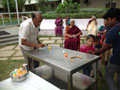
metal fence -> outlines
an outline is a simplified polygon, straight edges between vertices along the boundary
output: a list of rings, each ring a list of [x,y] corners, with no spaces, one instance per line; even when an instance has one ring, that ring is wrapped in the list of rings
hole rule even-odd
[[[20,12],[17,14],[16,12],[6,13],[0,13],[0,27],[5,27],[9,25],[14,25],[19,24],[23,21],[22,20],[25,16],[30,17],[31,17],[32,12],[33,13],[37,13],[41,11],[32,11],[30,12]]]

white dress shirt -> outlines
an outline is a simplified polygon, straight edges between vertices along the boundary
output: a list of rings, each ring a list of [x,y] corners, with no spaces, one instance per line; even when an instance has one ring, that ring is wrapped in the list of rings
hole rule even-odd
[[[33,48],[35,47],[25,46],[27,45],[22,45],[21,42],[22,39],[26,39],[28,41],[26,42],[33,43],[38,43],[37,39],[39,32],[39,28],[34,26],[36,25],[33,24],[33,23],[32,19],[27,19],[29,20],[25,20],[25,21],[21,23],[19,30],[19,46],[23,48],[28,51],[35,49]]]

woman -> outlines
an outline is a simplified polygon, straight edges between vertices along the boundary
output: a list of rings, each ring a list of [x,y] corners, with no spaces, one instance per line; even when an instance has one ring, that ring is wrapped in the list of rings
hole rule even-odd
[[[98,32],[98,36],[100,39],[100,41],[101,45],[102,45],[105,39],[106,32],[107,28],[107,24],[108,25],[106,20],[104,20],[104,27],[103,25],[101,26],[100,27]]]
[[[71,17],[67,16],[65,22],[66,20],[66,26],[69,26],[70,24],[70,18]]]
[[[96,18],[95,16],[92,16],[91,20],[89,21],[86,29],[88,33],[89,34],[87,35],[92,34],[96,36],[98,31]]]
[[[56,36],[62,36],[62,28],[63,20],[59,17],[61,16],[58,16],[55,22],[56,27],[55,28],[55,32]]]
[[[71,20],[70,24],[71,25],[66,27],[65,37],[64,48],[73,50],[77,50],[75,51],[79,50],[80,46],[80,35],[82,35],[82,33],[80,29],[76,26],[75,25],[75,21],[73,20]]]

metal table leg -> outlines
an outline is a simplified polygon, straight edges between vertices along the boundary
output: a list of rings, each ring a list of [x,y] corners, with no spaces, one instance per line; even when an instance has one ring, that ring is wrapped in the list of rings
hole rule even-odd
[[[70,74],[67,76],[68,80],[68,90],[72,90],[73,89],[73,85],[72,74]]]
[[[96,81],[96,90],[97,90],[98,86],[97,82],[98,83],[97,81],[98,79],[97,73],[98,69],[98,61],[96,61],[96,79],[95,77]]]

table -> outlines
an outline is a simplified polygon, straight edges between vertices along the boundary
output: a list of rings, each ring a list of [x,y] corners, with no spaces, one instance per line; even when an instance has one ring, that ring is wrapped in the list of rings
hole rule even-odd
[[[72,73],[73,74],[81,69],[85,66],[89,64],[91,64],[98,61],[100,58],[99,56],[88,54],[76,51],[66,49],[58,47],[52,46],[51,45],[51,50],[48,50],[48,47],[45,47],[38,50],[34,50],[27,52],[25,52],[25,55],[32,59],[40,61],[44,63],[45,63],[53,68],[54,68],[61,71],[66,74],[67,74],[68,86],[68,90],[72,90],[73,87],[72,84],[73,86],[72,82],[73,84],[72,79],[73,81],[72,77]],[[74,62],[69,61],[69,57],[71,56],[82,56],[83,58],[84,59],[80,59],[76,58],[74,61]],[[65,58],[63,53],[62,52],[64,49],[68,54],[68,58]],[[97,65],[96,66],[97,68]]]
[[[29,73],[26,80],[19,82],[14,82],[10,79],[12,78],[9,78],[1,82],[0,83],[0,90],[61,90],[50,83],[43,79],[31,72],[29,72]]]

